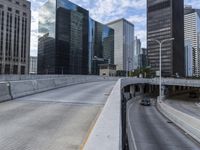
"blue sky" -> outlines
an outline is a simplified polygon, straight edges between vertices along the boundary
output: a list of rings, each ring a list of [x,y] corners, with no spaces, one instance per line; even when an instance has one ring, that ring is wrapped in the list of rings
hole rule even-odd
[[[139,37],[141,39],[143,48],[144,47],[146,47],[146,0],[70,0],[70,1],[75,3],[80,6],[90,11],[90,16],[94,19],[100,22],[105,23],[121,18],[125,18],[131,22],[134,23],[135,27],[135,35]],[[31,55],[36,57],[37,53],[37,39],[38,17],[38,9],[48,0],[29,0],[32,4],[32,12],[31,33]],[[195,8],[200,8],[200,4],[199,0],[185,0],[185,5],[191,5]]]

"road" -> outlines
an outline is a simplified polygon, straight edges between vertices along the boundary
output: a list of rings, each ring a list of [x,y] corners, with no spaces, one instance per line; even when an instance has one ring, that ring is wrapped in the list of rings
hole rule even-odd
[[[2,103],[0,103],[0,150],[77,150],[84,141],[91,126],[98,114],[101,110],[104,105],[111,90],[115,83],[116,82],[94,82],[83,84],[70,86],[37,94]]]
[[[189,98],[189,94],[183,94],[185,95],[181,95],[175,96],[166,100],[165,99],[165,103],[169,104],[171,106],[176,109],[181,111],[196,118],[200,119],[200,109],[199,105],[196,104],[200,103],[199,99],[197,98]]]
[[[158,112],[155,106],[141,106],[138,101],[134,101],[136,102],[131,103],[128,108],[128,132],[130,148],[132,150],[198,150],[200,149],[200,145],[196,143],[190,139],[185,135],[172,123]],[[135,147],[134,145],[135,142]]]

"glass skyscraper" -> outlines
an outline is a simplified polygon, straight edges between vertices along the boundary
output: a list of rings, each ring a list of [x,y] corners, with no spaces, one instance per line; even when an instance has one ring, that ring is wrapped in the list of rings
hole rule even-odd
[[[178,74],[183,77],[185,75],[184,48],[184,0],[147,0],[147,39],[156,39],[161,41],[162,40],[170,38],[174,38],[174,41],[171,41],[163,43],[162,48],[162,72],[164,76],[169,76],[173,75]],[[159,69],[159,44],[153,41],[148,41],[147,43],[148,55],[150,65],[154,71],[158,71]]]
[[[107,64],[109,63],[113,64],[114,62],[114,30],[105,25],[102,24],[90,18],[89,23],[89,74],[99,74],[99,65],[102,64]],[[98,60],[94,60],[95,57],[102,58],[104,58],[100,61]]]
[[[114,31],[110,29],[106,29],[106,26],[103,25],[92,20],[89,16],[89,12],[85,9],[67,0],[50,0],[46,2],[40,10],[39,17],[39,34],[38,57],[38,73],[41,74],[97,74],[97,70],[99,61],[94,67],[94,62],[93,57],[96,56],[101,57],[105,59],[109,57],[112,61],[113,52],[112,43],[105,43],[108,42],[115,42],[109,39],[110,34],[114,34]]]

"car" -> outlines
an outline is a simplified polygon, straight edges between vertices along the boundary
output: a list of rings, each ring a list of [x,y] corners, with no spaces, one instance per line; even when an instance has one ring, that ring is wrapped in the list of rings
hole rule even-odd
[[[141,105],[146,106],[150,106],[151,104],[151,102],[149,98],[145,98],[141,100],[140,103]]]

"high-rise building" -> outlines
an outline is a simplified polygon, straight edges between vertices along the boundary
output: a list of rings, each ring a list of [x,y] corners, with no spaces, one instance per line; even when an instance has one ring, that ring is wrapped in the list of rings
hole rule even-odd
[[[162,75],[165,76],[169,76],[173,75],[178,74],[183,77],[185,75],[184,48],[184,0],[147,0],[147,35],[148,43],[147,41],[148,56],[150,65],[155,72],[159,70],[159,44],[153,41],[149,41],[149,39],[163,40],[165,39],[174,38],[174,40],[173,41],[169,41],[162,44]]]
[[[185,41],[191,41],[191,45],[193,50],[194,55],[193,60],[193,76],[200,76],[200,37],[199,39],[200,31],[200,9],[193,9],[192,6],[187,6],[185,7],[184,16],[184,33]]]
[[[39,12],[39,32],[38,57],[38,74],[88,74],[88,41],[89,19],[89,12],[83,8],[76,5],[67,0],[50,0],[44,4],[41,8]]]
[[[120,19],[106,24],[110,27],[114,29],[114,63],[117,67],[117,70],[130,71],[131,71],[135,68],[133,66],[134,56],[133,51],[134,53],[134,25],[128,21],[124,19]]]
[[[29,1],[25,0],[1,0],[0,3],[0,74],[28,74],[29,70],[29,65],[30,45],[30,36],[31,14],[31,4]]]
[[[137,69],[139,66],[139,54],[140,54],[142,50],[141,47],[141,43],[140,39],[139,39],[136,37],[135,36],[134,43],[134,49],[133,56],[134,54],[133,59],[133,69]]]
[[[105,25],[93,20],[94,19],[89,19],[89,74],[99,74],[99,65],[102,64],[106,64],[111,63],[109,64],[114,64],[114,30]],[[95,57],[100,58],[98,59],[94,59]]]
[[[146,48],[142,48],[140,54],[138,56],[138,62],[139,66],[138,64],[139,68],[146,68],[148,65],[148,52]]]
[[[39,14],[39,34],[38,59],[38,73],[41,74],[98,74],[99,70],[99,63],[105,63],[105,61],[100,61],[94,60],[94,56],[104,59],[110,59],[113,63],[113,42],[114,42],[113,38],[114,31],[106,26],[93,20],[89,16],[89,12],[85,9],[67,0],[49,0],[41,7]]]
[[[194,64],[193,66],[194,62],[194,52],[195,52],[193,47],[192,46],[192,41],[188,39],[189,40],[185,40],[185,76],[187,77],[191,77],[193,76],[193,72]]]
[[[30,65],[29,70],[29,74],[37,74],[37,57],[35,56],[31,56],[30,59]]]

